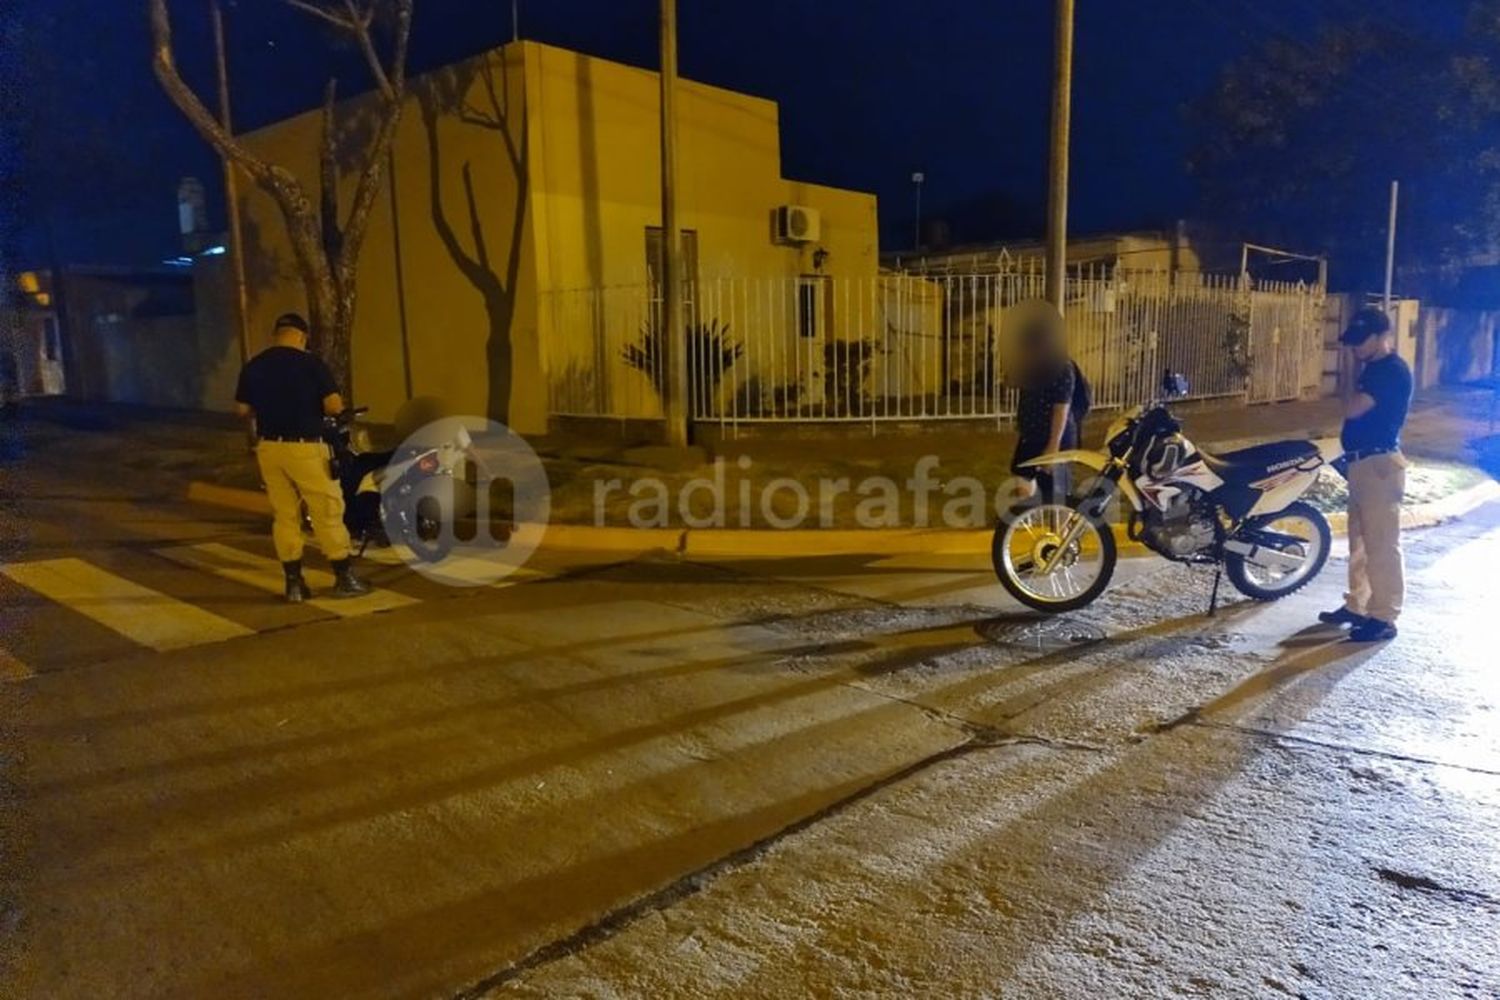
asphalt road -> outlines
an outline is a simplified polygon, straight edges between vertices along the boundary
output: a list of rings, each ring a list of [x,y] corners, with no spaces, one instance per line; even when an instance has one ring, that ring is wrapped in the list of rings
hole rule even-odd
[[[541,558],[500,587],[441,588],[394,564],[369,567],[379,593],[361,604],[282,607],[266,589],[270,543],[256,518],[186,505],[146,476],[126,476],[55,448],[0,463],[0,994],[9,997],[655,997],[1191,995],[1349,997],[1500,996],[1500,682],[1487,632],[1500,556],[1500,510],[1411,537],[1411,604],[1396,644],[1359,648],[1306,624],[1340,595],[1338,559],[1309,592],[1270,607],[1238,603],[1206,620],[1206,578],[1149,560],[1131,561],[1106,599],[1061,623],[1039,624],[1008,605],[982,565],[965,559],[806,560],[697,566],[666,556]]]

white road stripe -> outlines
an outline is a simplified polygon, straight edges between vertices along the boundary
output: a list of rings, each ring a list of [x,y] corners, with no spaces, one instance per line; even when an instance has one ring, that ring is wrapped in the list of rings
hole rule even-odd
[[[543,572],[525,567],[517,568],[498,581],[493,580],[496,570],[495,563],[481,557],[450,555],[436,566],[445,580],[471,580],[477,584],[498,587],[506,587],[547,576]],[[369,547],[359,559],[384,566],[417,566],[421,563],[406,545],[394,543],[386,548]],[[315,547],[315,543],[309,541],[309,547]]]
[[[143,586],[73,557],[12,564],[0,567],[0,572],[19,584],[92,619],[135,642],[155,650],[171,650],[253,634],[253,630],[188,603]]]
[[[277,595],[284,593],[285,581],[281,564],[274,559],[257,555],[219,543],[203,543],[155,550],[157,554],[174,562]],[[311,606],[343,617],[354,617],[418,603],[417,599],[388,590],[372,589],[368,595],[350,599],[316,598],[306,603]],[[330,590],[334,583],[333,574],[323,570],[305,567],[302,575],[315,593]]]
[[[2,647],[0,647],[0,683],[24,680],[34,676],[33,670]]]

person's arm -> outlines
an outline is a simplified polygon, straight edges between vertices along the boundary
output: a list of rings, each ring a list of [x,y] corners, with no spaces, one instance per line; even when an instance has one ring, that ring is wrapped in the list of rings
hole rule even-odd
[[[1345,419],[1356,419],[1365,415],[1375,408],[1377,401],[1369,394],[1358,390],[1346,400],[1344,410]]]
[[[257,427],[254,409],[248,401],[251,397],[247,384],[246,371],[242,369],[237,384],[234,402],[234,413],[246,421],[247,442],[250,449],[254,450],[257,439]]]
[[[1053,405],[1051,412],[1051,425],[1045,453],[1054,453],[1060,450],[1063,439],[1067,429],[1070,410],[1070,403],[1064,402]]]
[[[345,406],[336,381],[330,369],[321,359],[314,358],[316,378],[324,415],[335,417],[343,413]]]
[[[1075,373],[1070,361],[1063,374],[1051,387],[1049,391],[1052,403],[1050,429],[1044,454],[1055,453],[1061,449],[1062,442],[1067,430],[1075,385]]]
[[[1376,387],[1367,384],[1367,379],[1375,380],[1375,374],[1367,369],[1359,373],[1344,400],[1344,416],[1346,420],[1356,419],[1365,415],[1375,408],[1376,400],[1371,390]]]

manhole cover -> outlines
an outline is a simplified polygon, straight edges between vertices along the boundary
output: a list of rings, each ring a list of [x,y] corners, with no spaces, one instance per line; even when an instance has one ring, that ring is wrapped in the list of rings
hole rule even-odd
[[[1034,652],[1047,653],[1088,646],[1103,641],[1106,637],[1103,630],[1094,625],[1064,617],[1051,617],[1042,619],[1016,622],[998,621],[984,623],[978,627],[979,634],[989,641],[999,644],[1023,648]]]

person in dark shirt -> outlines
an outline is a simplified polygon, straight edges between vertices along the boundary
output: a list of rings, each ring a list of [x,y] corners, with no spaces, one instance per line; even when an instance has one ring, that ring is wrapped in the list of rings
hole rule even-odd
[[[366,593],[369,588],[352,574],[352,543],[343,521],[344,503],[341,489],[330,473],[330,448],[321,435],[324,416],[342,413],[344,405],[332,373],[320,359],[307,351],[308,325],[300,315],[288,312],[277,319],[271,346],[251,359],[241,371],[235,397],[237,413],[252,420],[257,460],[273,513],[273,541],[285,574],[287,600],[296,604],[312,596],[302,574],[303,540],[300,509],[305,503],[315,537],[335,572],[335,595],[347,597]]]
[[[1360,367],[1353,391],[1347,400],[1341,438],[1348,481],[1349,590],[1343,607],[1319,616],[1324,623],[1351,626],[1350,639],[1357,641],[1384,641],[1397,636],[1396,622],[1404,599],[1404,568],[1399,533],[1407,463],[1401,452],[1400,436],[1414,391],[1411,369],[1394,350],[1389,319],[1381,309],[1371,306],[1358,311],[1339,340],[1351,349]]]
[[[1052,498],[1057,490],[1067,490],[1066,474],[1060,469],[1055,473],[1024,467],[1022,463],[1077,446],[1078,430],[1072,412],[1077,372],[1063,345],[1060,332],[1038,325],[1022,334],[1027,367],[1016,413],[1018,439],[1011,465],[1011,471],[1023,481],[1026,496],[1035,495],[1039,489],[1043,497]]]

